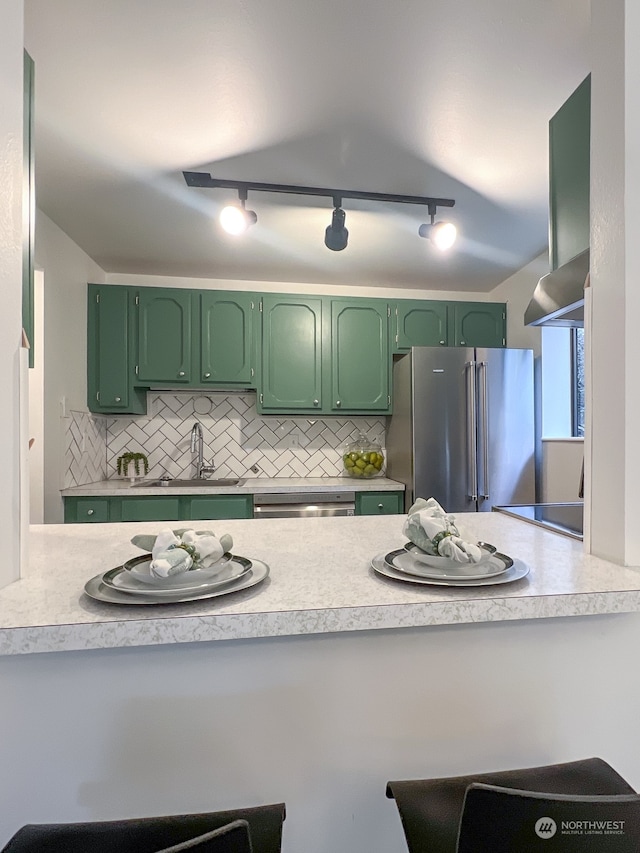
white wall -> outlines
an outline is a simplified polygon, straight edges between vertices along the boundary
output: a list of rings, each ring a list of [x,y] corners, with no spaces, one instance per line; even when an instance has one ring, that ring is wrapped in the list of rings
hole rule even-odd
[[[30,507],[29,518],[31,523],[44,523],[44,439],[45,433],[44,420],[44,279],[42,271],[36,270],[34,278],[34,353],[33,366],[28,372],[29,399],[28,430],[29,439],[34,442],[28,453],[29,469],[29,489]]]
[[[64,487],[64,433],[63,414],[72,410],[86,411],[86,365],[87,281],[104,282],[104,271],[39,209],[36,215],[36,265],[44,272],[44,320],[45,342],[44,365],[44,422],[45,426],[44,471],[44,509],[46,522],[61,522],[63,518],[63,505],[59,490]]]
[[[541,501],[546,502],[574,502],[580,500],[578,495],[584,449],[584,441],[580,438],[558,438],[554,439],[542,439],[542,462]]]
[[[0,705],[0,719],[6,736],[0,739],[0,848],[23,823],[85,821],[214,810],[283,801],[287,807],[282,853],[407,853],[396,804],[385,797],[386,781],[518,768],[601,755],[637,789],[640,784],[640,756],[636,748],[640,694],[637,672],[640,614],[620,614],[425,628],[107,650],[26,655],[0,658],[0,679],[5,697]]]
[[[418,290],[393,287],[393,282],[389,282],[389,288],[375,287],[364,287],[340,285],[324,285],[303,283],[250,281],[163,276],[137,275],[114,273],[106,273],[106,283],[142,286],[167,287],[237,291],[246,291],[262,293],[286,293],[368,297],[387,299],[429,299],[459,301],[494,301],[489,294],[448,291]]]
[[[22,263],[23,65],[23,0],[3,0],[0,4],[0,116],[0,291],[2,295],[2,333],[0,337],[0,384],[3,400],[3,416],[0,420],[0,467],[2,471],[2,488],[0,492],[0,538],[3,548],[3,558],[0,562],[0,588],[16,579],[20,573],[20,460],[25,451],[21,445],[20,407],[20,374]]]

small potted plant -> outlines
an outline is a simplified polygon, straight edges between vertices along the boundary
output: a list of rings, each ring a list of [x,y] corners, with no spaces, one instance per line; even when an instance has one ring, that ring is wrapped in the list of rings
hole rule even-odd
[[[145,475],[148,473],[149,468],[147,456],[140,452],[134,452],[128,451],[117,458],[117,472],[119,476],[128,476],[129,465],[133,464],[135,474],[129,474],[132,483],[135,482],[136,476],[140,475],[141,464]]]

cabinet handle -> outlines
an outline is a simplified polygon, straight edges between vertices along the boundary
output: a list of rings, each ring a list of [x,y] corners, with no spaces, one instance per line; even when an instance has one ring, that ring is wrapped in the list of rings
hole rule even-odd
[[[178,375],[181,377],[182,377],[186,374],[185,373],[184,371],[180,371]]]
[[[445,345],[445,341],[444,340],[440,340],[440,345]]]
[[[313,403],[314,406],[318,406],[319,404],[319,400],[314,398]]]
[[[115,398],[115,402],[119,402],[121,401],[121,397],[117,396]]]
[[[378,507],[381,511],[384,507],[385,506],[381,503],[380,504],[379,502]]]
[[[205,378],[210,378],[211,374],[208,372],[204,374],[204,378],[207,379]]]
[[[341,401],[339,400],[336,401],[336,406],[339,407],[341,406]]]
[[[87,515],[90,516],[94,514],[94,510],[93,509],[89,509],[87,512]]]
[[[466,346],[466,342],[461,340],[460,343],[461,346]]]

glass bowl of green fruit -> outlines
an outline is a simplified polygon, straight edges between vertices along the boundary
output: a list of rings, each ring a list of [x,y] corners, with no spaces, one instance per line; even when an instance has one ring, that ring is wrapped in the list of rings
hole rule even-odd
[[[365,479],[376,477],[382,475],[384,463],[384,455],[381,446],[376,442],[371,440],[365,435],[360,433],[355,440],[346,445],[343,450],[343,468],[347,476]]]

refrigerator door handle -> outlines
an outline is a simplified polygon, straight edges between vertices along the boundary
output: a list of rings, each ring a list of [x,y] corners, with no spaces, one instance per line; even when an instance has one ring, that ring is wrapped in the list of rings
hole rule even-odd
[[[473,360],[465,363],[466,377],[467,403],[467,449],[468,471],[468,484],[470,492],[468,496],[472,501],[477,501],[478,497],[477,454],[476,440],[477,426],[476,391],[476,364]]]
[[[483,470],[484,489],[481,497],[488,500],[490,496],[489,475],[489,450],[488,427],[488,404],[487,381],[487,361],[478,362],[480,383],[481,416],[482,426]]]

